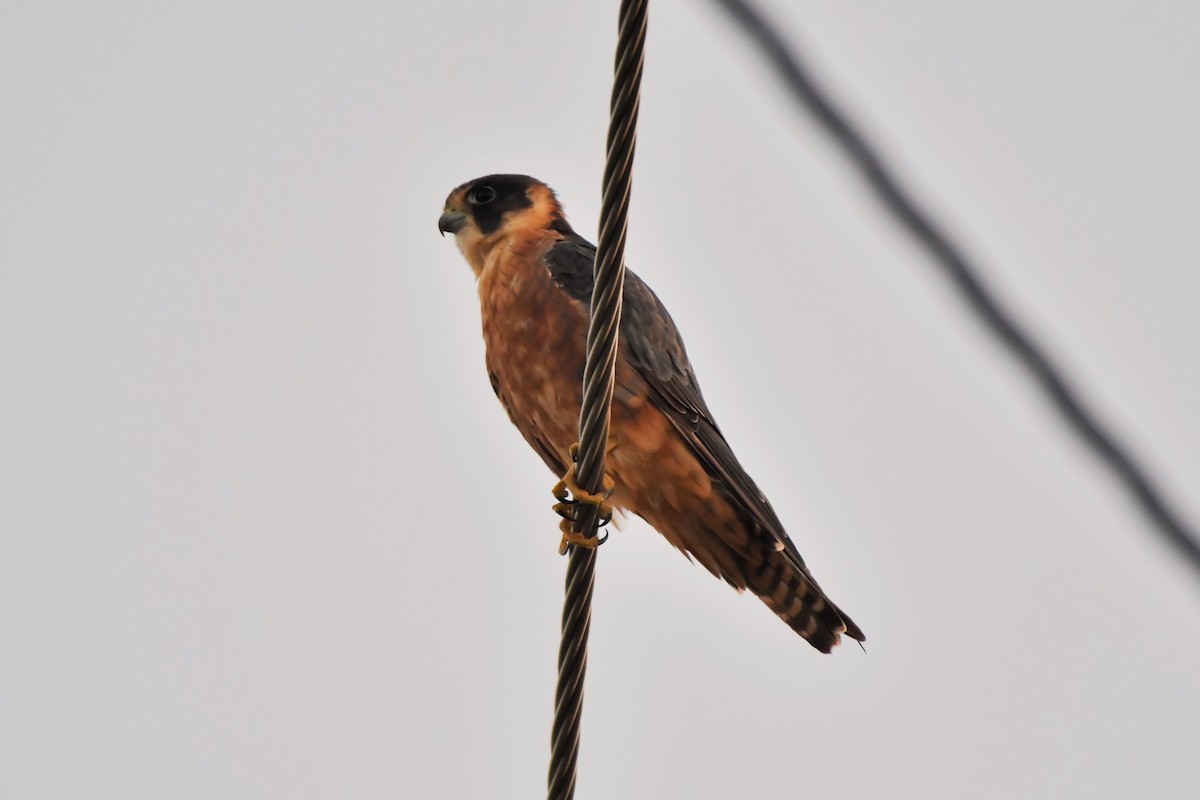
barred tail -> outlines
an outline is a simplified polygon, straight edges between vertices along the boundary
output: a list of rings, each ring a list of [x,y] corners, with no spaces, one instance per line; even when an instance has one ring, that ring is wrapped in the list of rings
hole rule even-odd
[[[750,579],[748,587],[777,615],[812,646],[822,652],[828,653],[839,644],[842,633],[860,642],[865,641],[865,636],[852,620],[827,598],[805,567],[797,563],[784,552],[774,551],[767,556],[758,572]]]

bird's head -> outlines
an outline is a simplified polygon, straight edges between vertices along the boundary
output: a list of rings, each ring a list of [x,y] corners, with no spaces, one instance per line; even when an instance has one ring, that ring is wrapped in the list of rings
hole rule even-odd
[[[515,237],[539,235],[549,231],[570,232],[570,228],[554,193],[547,185],[529,176],[509,174],[497,174],[472,180],[454,189],[447,198],[438,225],[440,233],[453,233],[459,247],[477,275],[482,272],[488,254],[499,242]]]

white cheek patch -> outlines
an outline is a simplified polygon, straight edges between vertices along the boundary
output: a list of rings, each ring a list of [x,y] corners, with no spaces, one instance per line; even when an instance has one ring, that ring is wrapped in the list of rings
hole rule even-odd
[[[454,235],[457,246],[477,278],[487,269],[487,262],[492,260],[497,248],[491,246],[490,237],[485,237],[473,222],[467,224]]]
[[[471,251],[476,248],[481,237],[477,229],[471,225],[467,225],[460,229],[455,235],[456,243],[464,257],[470,261]]]

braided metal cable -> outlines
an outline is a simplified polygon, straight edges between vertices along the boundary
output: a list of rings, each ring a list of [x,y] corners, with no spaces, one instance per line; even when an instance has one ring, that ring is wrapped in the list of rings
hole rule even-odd
[[[1063,423],[1110,469],[1165,540],[1194,570],[1200,573],[1200,533],[1190,526],[1132,454],[1099,419],[1082,394],[1036,340],[991,293],[980,274],[950,237],[916,202],[875,149],[812,78],[795,51],[751,4],[742,0],[716,0],[740,24],[777,71],[795,98],[832,137],[860,172],[881,203],[928,252],[987,330],[1019,361],[1062,418]]]
[[[602,487],[609,430],[609,415],[613,390],[625,270],[624,251],[644,54],[648,0],[622,0],[619,13],[619,28],[612,94],[599,235],[591,302],[576,471],[576,481],[586,492],[599,493]],[[566,580],[548,787],[549,800],[569,800],[574,797],[596,550],[571,545]],[[594,505],[576,502],[572,530],[589,538],[597,535],[599,509]]]

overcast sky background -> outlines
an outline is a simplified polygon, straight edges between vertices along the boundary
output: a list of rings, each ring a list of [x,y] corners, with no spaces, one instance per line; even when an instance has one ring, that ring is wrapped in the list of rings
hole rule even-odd
[[[544,794],[563,575],[548,472],[511,426],[487,385],[472,274],[434,222],[451,187],[491,171],[526,171],[555,186],[578,230],[595,237],[617,3],[295,3],[5,3],[0,14],[0,795],[7,798],[536,797]],[[653,2],[627,259],[672,309],[717,419],[827,590],[868,633],[868,645],[819,656],[752,598],[740,597],[685,560],[639,520],[618,531],[600,553],[580,769],[579,798],[1194,798],[1200,785],[1200,586],[975,323],[710,2]],[[986,271],[992,285],[1044,339],[1193,521],[1200,520],[1200,274],[1198,267],[1200,7],[1186,2],[827,2],[765,4]]]

